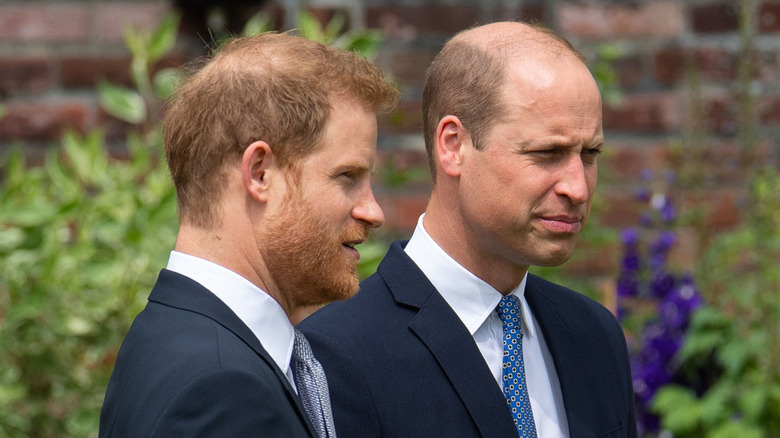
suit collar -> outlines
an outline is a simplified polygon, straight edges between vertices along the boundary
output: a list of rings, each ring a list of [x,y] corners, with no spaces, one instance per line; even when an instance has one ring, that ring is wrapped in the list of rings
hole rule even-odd
[[[452,384],[483,437],[518,436],[504,397],[487,366],[471,335],[454,312],[410,258],[403,251],[403,243],[396,242],[391,247],[377,271],[385,282],[398,305],[408,307],[417,314],[410,320],[409,328],[430,351]],[[485,388],[496,388],[487,392]]]
[[[213,320],[233,333],[255,352],[273,371],[284,387],[287,394],[312,437],[317,435],[305,411],[297,394],[284,374],[250,329],[218,298],[207,289],[195,281],[185,276],[169,270],[162,269],[148,301],[200,314]]]

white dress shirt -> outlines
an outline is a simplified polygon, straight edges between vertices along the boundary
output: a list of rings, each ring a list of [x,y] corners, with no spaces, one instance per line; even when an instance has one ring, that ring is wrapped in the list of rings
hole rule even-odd
[[[501,293],[466,269],[450,256],[432,239],[423,226],[424,213],[419,219],[416,228],[405,249],[406,253],[418,266],[454,311],[472,335],[498,385],[502,388],[503,342],[503,329],[501,321],[495,310],[502,297]],[[522,302],[523,353],[526,381],[538,437],[547,438],[568,438],[569,432],[559,382],[552,359],[541,331],[524,297],[527,274],[513,292]]]
[[[295,389],[295,385],[290,364],[294,343],[294,329],[281,305],[264,291],[240,275],[213,262],[177,251],[172,251],[166,268],[185,276],[199,283],[223,301],[254,334],[274,361],[286,376]]]

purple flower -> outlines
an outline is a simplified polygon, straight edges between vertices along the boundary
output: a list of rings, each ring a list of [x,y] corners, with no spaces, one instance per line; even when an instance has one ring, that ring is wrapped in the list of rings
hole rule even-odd
[[[617,286],[617,291],[618,297],[622,298],[629,297],[634,297],[638,295],[639,291],[639,283],[635,277],[628,275],[624,275],[619,278]]]
[[[653,298],[664,299],[673,289],[675,286],[675,279],[673,275],[664,272],[660,272],[651,278],[650,289],[650,293]]]
[[[676,211],[674,206],[672,202],[667,198],[667,199],[663,206],[661,207],[660,212],[661,219],[663,222],[668,224],[672,222],[676,219]]]
[[[637,230],[633,228],[627,228],[622,231],[621,235],[621,239],[624,245],[628,246],[632,246],[632,247],[637,245],[639,241],[639,235]]]
[[[648,188],[644,187],[639,189],[635,192],[635,197],[638,201],[646,203],[650,201],[651,197],[651,192]]]

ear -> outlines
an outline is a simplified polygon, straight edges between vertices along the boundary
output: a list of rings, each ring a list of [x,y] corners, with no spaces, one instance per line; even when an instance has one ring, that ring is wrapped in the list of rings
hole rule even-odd
[[[270,186],[269,175],[269,170],[274,164],[274,158],[273,153],[269,145],[263,141],[256,141],[249,145],[245,150],[243,154],[241,167],[243,184],[245,189],[250,196],[257,201],[262,202],[266,202],[268,198],[268,190]]]
[[[453,115],[448,115],[441,119],[437,127],[435,139],[435,150],[436,158],[443,173],[454,178],[460,176],[460,166],[463,161],[463,156],[464,148],[471,147],[470,138],[465,128],[459,118]]]

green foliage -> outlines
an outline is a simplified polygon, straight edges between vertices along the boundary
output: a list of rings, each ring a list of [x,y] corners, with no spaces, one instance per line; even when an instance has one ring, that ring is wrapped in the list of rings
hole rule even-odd
[[[127,161],[112,160],[104,151],[102,134],[96,131],[82,137],[74,133],[65,133],[61,155],[50,151],[43,167],[29,169],[24,167],[22,154],[16,151],[4,163],[5,179],[0,187],[0,274],[0,352],[0,404],[5,407],[0,413],[0,436],[88,436],[96,430],[100,407],[116,351],[134,316],[141,308],[175,238],[176,213],[174,192],[164,165],[143,147],[132,151]]]
[[[297,31],[302,37],[329,45],[358,53],[365,58],[370,60],[375,58],[382,40],[381,31],[367,29],[344,31],[346,19],[342,13],[335,14],[331,20],[323,26],[316,17],[305,11],[301,11],[298,16],[298,27]],[[267,14],[259,13],[251,18],[244,27],[242,32],[242,36],[251,36],[271,30],[271,21]]]
[[[133,56],[131,66],[135,90],[102,82],[98,88],[100,103],[108,113],[138,126],[140,131],[127,137],[128,157],[116,161],[106,151],[102,132],[96,130],[83,136],[70,131],[63,135],[60,150],[47,152],[43,167],[27,168],[20,150],[3,160],[4,178],[0,187],[0,326],[0,404],[5,407],[0,414],[0,436],[58,437],[95,435],[99,412],[117,350],[134,316],[142,309],[152,285],[174,242],[177,225],[175,195],[162,155],[160,129],[150,115],[166,80],[150,77],[150,65],[166,54],[175,41],[179,18],[172,16],[163,20],[159,28],[151,34],[137,34],[128,28],[124,36]]]
[[[758,176],[753,184],[751,218],[743,228],[717,239],[702,261],[702,290],[710,290],[712,305],[699,311],[694,318],[689,336],[679,358],[684,367],[717,369],[720,374],[701,396],[690,388],[671,386],[661,389],[655,402],[656,411],[662,415],[662,425],[679,437],[727,437],[739,430],[739,436],[771,438],[780,436],[780,343],[776,342],[780,334],[780,300],[776,294],[780,289],[780,277],[776,265],[780,257],[780,195],[777,190],[780,185],[780,173],[768,168]]]

